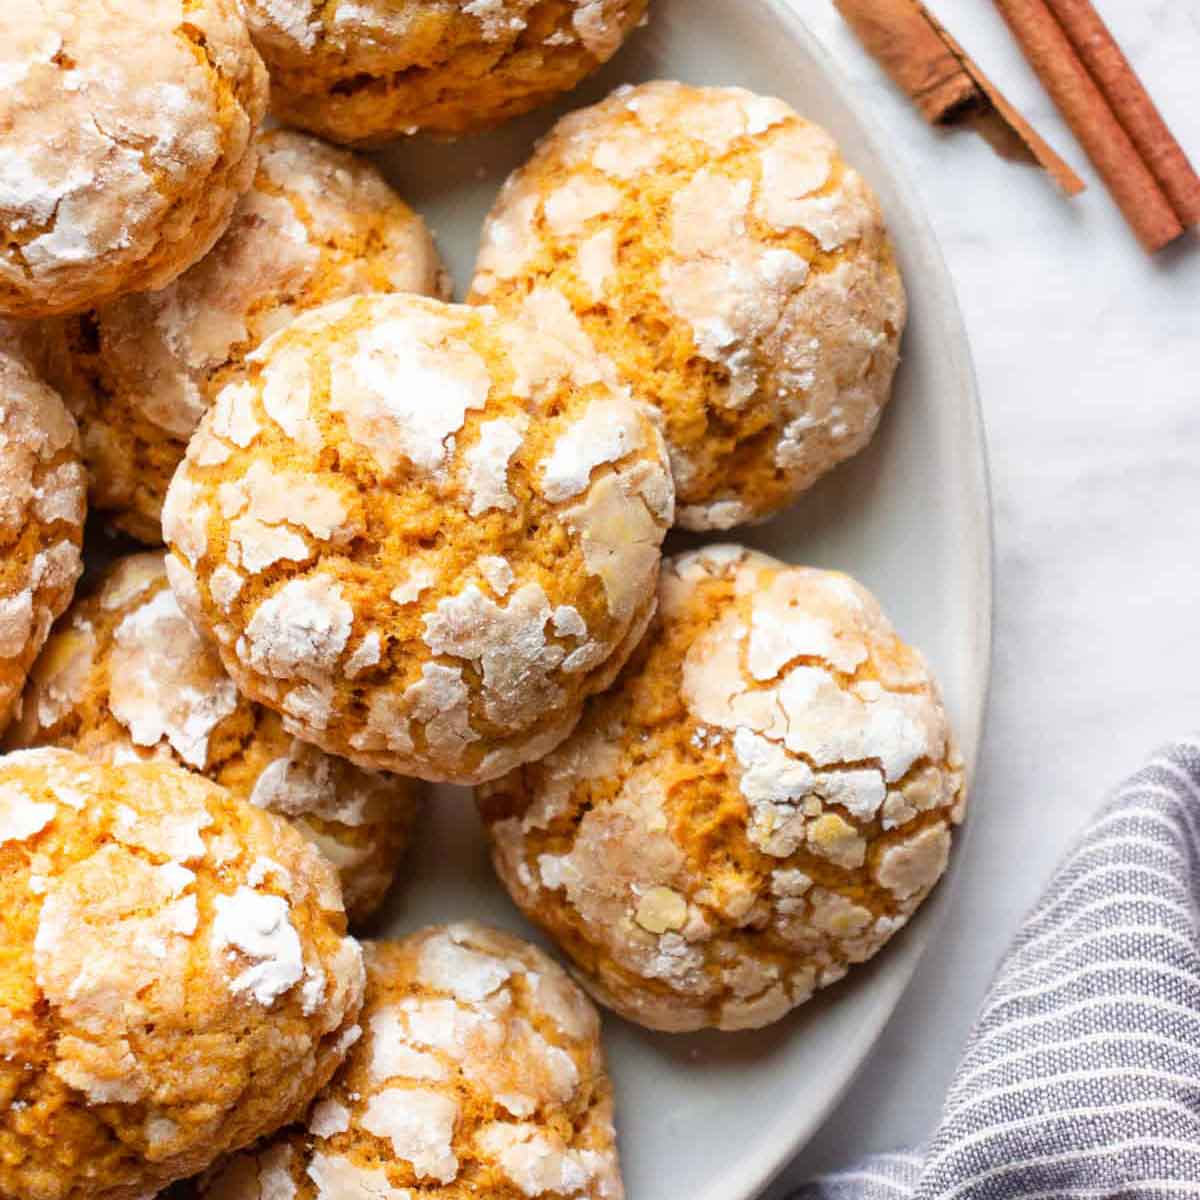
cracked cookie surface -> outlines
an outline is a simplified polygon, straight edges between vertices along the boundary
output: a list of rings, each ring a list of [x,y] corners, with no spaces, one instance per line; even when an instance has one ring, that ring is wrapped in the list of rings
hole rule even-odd
[[[519,311],[539,289],[552,288],[567,301],[598,350],[612,360],[627,383],[662,411],[678,496],[680,525],[695,530],[725,529],[770,517],[870,440],[890,393],[906,311],[905,295],[878,203],[862,177],[842,159],[834,140],[780,101],[746,92],[662,82],[619,88],[607,101],[566,116],[507,183],[485,227],[471,299]]]
[[[424,129],[444,136],[491,128],[540,105],[570,89],[612,57],[646,13],[649,0],[354,0],[247,0],[246,11],[253,36],[272,74],[272,109],[282,120],[341,143],[376,143]]]
[[[575,734],[549,757],[479,790],[497,871],[518,905],[571,955],[593,995],[631,1020],[666,1031],[755,1028],[775,1020],[879,950],[907,921],[943,872],[965,797],[963,771],[936,685],[922,656],[901,641],[868,591],[842,574],[786,565],[737,546],[714,547],[664,562],[657,624],[611,691],[591,701]]]
[[[265,112],[268,79],[235,0],[144,0],[131,6],[104,0],[7,0],[0,10],[0,130],[0,313],[26,318],[76,312],[124,293],[162,287],[206,253],[227,225],[236,200],[248,188],[254,171],[253,135]]]
[[[486,1197],[490,1200],[621,1200],[623,1195],[613,1125],[613,1095],[602,1054],[596,1010],[561,968],[534,946],[471,921],[421,931],[401,941],[366,944],[367,993],[361,1020],[365,1033],[302,1124],[231,1159],[202,1180],[180,1186],[170,1200],[244,1200],[248,1197],[288,1200],[346,1200],[350,1197],[431,1200]]]
[[[0,1192],[16,1200],[138,1200],[299,1117],[332,1075],[354,1036],[364,983],[361,947],[346,935],[340,893],[333,871],[293,829],[199,776],[166,764],[99,765],[67,751],[44,749],[9,754],[0,763]]]
[[[216,639],[225,667],[243,692],[281,713],[287,730],[351,761],[437,781],[478,783],[546,753],[570,733],[587,696],[606,687],[634,648],[653,612],[661,542],[672,519],[673,487],[654,411],[635,401],[591,350],[566,307],[548,293],[535,322],[500,318],[495,312],[402,295],[354,298],[305,314],[247,358],[245,374],[224,387],[193,439],[163,508],[169,575],[181,605]]]
[[[37,376],[21,345],[23,330],[13,328],[15,323],[0,320],[0,733],[10,724],[29,668],[44,643],[53,622],[69,604],[82,569],[81,550],[86,504],[86,486],[77,430],[60,397]]]
[[[359,769],[285,733],[278,715],[238,694],[212,643],[201,637],[180,610],[167,583],[162,553],[119,559],[90,593],[75,603],[54,630],[30,674],[19,717],[6,739],[8,749],[56,745],[108,764],[152,757],[194,770],[257,805],[288,819],[338,872],[350,922],[364,922],[382,902],[396,878],[420,806],[422,787],[406,777]]]
[[[217,391],[255,347],[299,313],[353,294],[399,291],[448,297],[449,283],[426,225],[397,195],[370,162],[293,131],[272,130],[257,139],[258,165],[252,188],[239,200],[229,227],[209,254],[164,289],[121,298],[84,316],[50,324],[46,369],[78,420],[90,474],[92,507],[109,512],[115,526],[152,545],[161,543],[161,502],[190,437]]]

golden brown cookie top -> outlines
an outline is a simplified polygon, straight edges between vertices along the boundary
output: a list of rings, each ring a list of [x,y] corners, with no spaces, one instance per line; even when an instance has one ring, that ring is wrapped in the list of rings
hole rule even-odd
[[[31,316],[76,310],[131,288],[161,286],[207,249],[221,229],[213,228],[202,244],[190,244],[193,209],[203,188],[243,190],[241,175],[226,179],[226,172],[245,158],[265,105],[266,77],[234,0],[150,0],[113,12],[100,0],[9,0],[0,13],[0,126],[6,131],[0,158],[0,312]],[[229,214],[226,205],[212,225],[223,225]],[[185,262],[167,252],[174,242]]]
[[[295,1118],[338,1065],[362,999],[363,975],[360,947],[346,936],[339,889],[330,867],[290,828],[196,775],[161,763],[101,766],[67,751],[35,750],[7,755],[0,763],[0,914],[6,952],[0,968],[0,1092],[7,1100],[0,1121],[0,1191],[14,1197],[119,1198],[144,1195]]]
[[[876,951],[903,924],[942,873],[964,800],[962,770],[935,681],[921,655],[899,639],[869,592],[842,574],[786,565],[738,547],[713,547],[665,563],[657,628],[611,692],[591,702],[576,733],[553,754],[480,791],[501,874],[524,910],[556,936],[581,965],[595,994],[627,1016],[658,1029],[765,1025]]]
[[[211,399],[213,388],[245,354],[304,310],[348,295],[377,291],[407,291],[443,295],[449,286],[425,223],[405,205],[369,162],[298,133],[276,129],[258,139],[259,165],[253,188],[239,201],[229,228],[210,254],[164,289],[115,301],[93,315],[100,343],[102,387],[127,400],[134,416],[187,441]]]
[[[492,127],[569,89],[615,54],[628,34],[644,19],[648,0],[349,0],[324,5],[308,0],[252,0],[245,6],[252,33],[272,72],[272,103],[280,118],[339,142],[372,142],[425,129],[452,135]]]
[[[54,745],[109,764],[156,758],[196,770],[258,806],[288,817],[339,871],[348,913],[354,923],[364,920],[382,900],[393,880],[419,806],[421,788],[404,777],[360,769],[289,736],[276,714],[240,695],[224,669],[214,644],[201,636],[179,608],[167,582],[162,553],[132,555],[114,563],[88,595],[76,602],[55,628],[30,675],[18,719],[6,740],[10,749]]]
[[[561,969],[533,946],[472,922],[426,929],[401,941],[367,945],[368,996],[361,1019],[365,1034],[308,1116],[306,1128],[294,1129],[230,1161],[199,1184],[194,1193],[209,1200],[233,1200],[274,1190],[292,1200],[339,1200],[347,1196],[451,1198],[470,1193],[500,1200],[545,1199],[618,1200],[623,1195],[612,1123],[612,1095],[601,1052],[596,1010]]]
[[[245,377],[226,386],[192,442],[163,510],[171,579],[180,601],[217,639],[226,668],[245,691],[282,712],[289,730],[358,762],[461,783],[492,776],[553,747],[573,725],[584,696],[605,686],[636,642],[653,608],[661,540],[671,520],[673,489],[654,416],[617,383],[579,335],[577,324],[553,296],[535,324],[502,320],[489,309],[450,306],[417,297],[377,296],[345,301],[305,315],[249,357]]]
[[[567,115],[507,183],[485,229],[472,296],[505,309],[522,308],[531,293],[550,286],[566,298],[600,351],[612,359],[626,383],[655,402],[664,414],[683,526],[696,529],[724,529],[771,515],[835,464],[866,445],[888,397],[905,317],[905,298],[877,201],[859,174],[845,163],[831,137],[780,101],[738,89],[697,88],[673,82],[621,88],[601,104]]]
[[[49,632],[52,622],[68,604],[82,569],[80,552],[86,489],[76,427],[58,395],[34,374],[25,356],[8,352],[12,344],[5,322],[0,321],[0,732],[9,723],[29,666]]]
[[[406,45],[415,66],[417,46],[435,29],[443,31],[442,41],[467,45],[476,42],[512,46],[524,37],[553,46],[579,42],[601,61],[612,56],[624,37],[619,19],[624,7],[618,0],[567,0],[560,19],[546,21],[544,0],[434,0],[417,4],[384,0],[336,3],[327,10],[309,0],[253,0],[248,6],[248,18],[256,39],[303,50],[348,53],[359,66],[375,57],[404,53]]]
[[[161,541],[161,501],[192,433],[216,392],[239,367],[246,354],[301,312],[349,295],[398,290],[445,296],[450,286],[428,229],[367,160],[292,131],[273,130],[257,138],[258,166],[252,187],[239,201],[227,230],[209,254],[163,289],[120,298],[83,316],[49,324],[45,362],[81,425],[94,507],[105,510],[122,530],[154,545]]]

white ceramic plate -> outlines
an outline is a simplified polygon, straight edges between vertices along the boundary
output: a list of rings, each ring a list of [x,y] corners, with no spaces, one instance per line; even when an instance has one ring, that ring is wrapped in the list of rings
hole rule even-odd
[[[990,628],[990,529],[985,451],[968,347],[951,285],[930,229],[844,80],[783,0],[652,0],[652,20],[599,76],[559,105],[485,137],[448,145],[415,142],[387,149],[378,157],[405,196],[431,220],[461,292],[469,281],[481,222],[506,174],[528,156],[534,140],[566,109],[593,102],[622,82],[668,77],[699,84],[736,84],[782,97],[835,134],[847,156],[877,188],[897,244],[910,297],[911,317],[895,398],[870,449],[829,477],[790,512],[745,539],[785,559],[848,570],[875,591],[902,632],[927,652],[939,676],[969,764],[975,759],[986,693]],[[653,1035],[608,1016],[605,1039],[616,1084],[624,1172],[631,1200],[743,1200],[756,1194],[814,1132],[858,1069],[909,981],[948,898],[947,880],[908,929],[875,960],[780,1024],[759,1033],[685,1036]],[[397,935],[428,922],[472,916],[531,935],[493,878],[468,793],[442,788],[414,855],[415,876],[377,928]]]

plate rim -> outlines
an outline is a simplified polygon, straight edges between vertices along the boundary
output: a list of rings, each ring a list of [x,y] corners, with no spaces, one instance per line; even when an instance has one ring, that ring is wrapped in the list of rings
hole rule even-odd
[[[980,751],[990,705],[994,643],[995,515],[989,451],[981,397],[968,331],[954,283],[936,232],[902,162],[884,150],[885,133],[873,110],[860,99],[847,74],[804,21],[793,0],[737,0],[755,5],[821,65],[824,82],[858,125],[869,154],[887,166],[889,182],[920,242],[910,248],[931,271],[929,288],[940,327],[950,335],[946,341],[965,402],[963,415],[978,453],[979,494],[969,521],[977,536],[972,570],[980,604],[968,625],[979,680],[970,697],[975,710],[960,734],[972,807]],[[791,1109],[781,1113],[742,1162],[735,1190],[727,1200],[754,1200],[772,1184],[836,1109],[860,1074],[920,967],[934,938],[947,917],[976,822],[967,818],[961,830],[948,872],[912,924],[910,935],[919,935],[918,946],[896,974],[897,990],[886,1015],[855,1048],[855,1063],[821,1103],[799,1117]]]

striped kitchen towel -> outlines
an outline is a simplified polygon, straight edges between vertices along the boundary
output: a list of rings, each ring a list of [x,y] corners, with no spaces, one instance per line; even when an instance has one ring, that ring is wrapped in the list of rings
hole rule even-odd
[[[792,1200],[1037,1200],[1200,1197],[1200,741],[1184,741],[1162,751],[1116,793],[1056,875],[1002,962],[965,1049],[934,1136],[919,1153],[878,1155],[847,1171],[822,1178],[796,1192]]]

